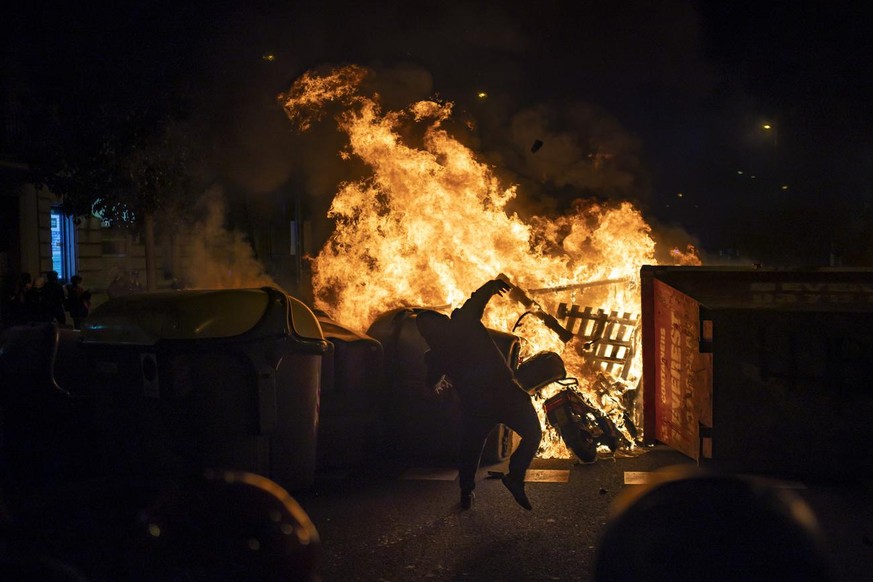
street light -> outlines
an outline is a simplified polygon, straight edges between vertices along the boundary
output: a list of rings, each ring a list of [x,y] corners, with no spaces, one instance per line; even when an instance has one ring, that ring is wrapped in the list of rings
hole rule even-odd
[[[778,147],[778,132],[777,128],[773,125],[769,123],[764,123],[760,126],[764,131],[768,133],[772,133],[773,139],[774,147]]]

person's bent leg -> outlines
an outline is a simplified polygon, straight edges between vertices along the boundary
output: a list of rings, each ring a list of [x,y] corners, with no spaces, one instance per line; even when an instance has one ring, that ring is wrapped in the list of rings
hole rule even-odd
[[[458,453],[458,464],[460,488],[462,495],[470,493],[475,489],[475,478],[479,465],[483,449],[488,435],[494,423],[475,416],[468,416],[463,418]]]
[[[512,396],[501,421],[520,436],[520,442],[515,452],[511,455],[509,465],[509,476],[519,483],[523,483],[526,472],[537,452],[542,436],[541,424],[533,404],[528,395],[519,389],[517,393]]]
[[[520,388],[513,387],[506,395],[501,408],[501,422],[518,434],[521,438],[519,446],[510,458],[509,467],[509,472],[502,480],[503,484],[510,492],[517,503],[526,510],[531,510],[532,506],[526,494],[524,481],[526,472],[534,457],[539,446],[542,434],[539,419],[528,394]]]

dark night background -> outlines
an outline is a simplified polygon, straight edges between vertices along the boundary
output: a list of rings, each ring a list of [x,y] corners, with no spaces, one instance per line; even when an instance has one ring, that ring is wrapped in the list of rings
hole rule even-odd
[[[316,216],[345,172],[336,155],[340,137],[328,129],[307,137],[295,135],[275,101],[301,73],[322,65],[357,63],[374,69],[386,109],[401,107],[416,99],[435,97],[455,102],[457,117],[473,121],[475,129],[462,137],[508,181],[519,184],[521,199],[535,212],[561,211],[574,198],[634,199],[659,234],[699,245],[708,263],[736,259],[775,265],[873,265],[873,144],[871,18],[861,3],[642,2],[530,2],[499,6],[474,1],[346,3],[254,2],[28,3],[5,16],[3,69],[5,125],[3,152],[26,151],[28,142],[38,140],[44,119],[95,119],[112,109],[165,107],[183,111],[190,124],[207,129],[198,135],[216,178],[228,191],[272,200],[291,190],[304,191]],[[535,155],[529,149],[535,138],[544,144]]]

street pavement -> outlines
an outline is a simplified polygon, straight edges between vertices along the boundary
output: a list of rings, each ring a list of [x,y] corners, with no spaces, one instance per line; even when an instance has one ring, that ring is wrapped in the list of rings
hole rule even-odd
[[[474,505],[469,511],[460,510],[457,474],[452,468],[411,463],[392,463],[349,470],[319,472],[314,488],[293,494],[315,524],[321,539],[321,569],[323,581],[399,581],[423,579],[477,581],[593,580],[597,544],[617,497],[643,485],[656,472],[679,465],[694,468],[694,461],[664,446],[655,446],[635,455],[583,464],[569,460],[536,459],[528,474],[527,490],[534,511],[523,510],[490,471],[505,471],[505,466],[482,467],[479,474]],[[869,580],[873,569],[873,493],[868,483],[783,480],[766,475],[772,486],[790,488],[807,501],[818,519],[839,581]]]

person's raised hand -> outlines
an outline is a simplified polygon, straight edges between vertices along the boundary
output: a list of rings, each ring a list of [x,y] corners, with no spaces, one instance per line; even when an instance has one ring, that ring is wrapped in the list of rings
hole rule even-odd
[[[501,279],[495,279],[489,282],[490,290],[492,294],[496,294],[503,295],[512,289],[511,285],[505,281]]]

